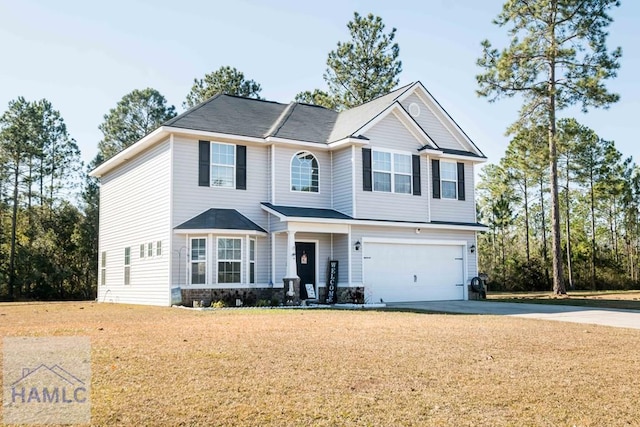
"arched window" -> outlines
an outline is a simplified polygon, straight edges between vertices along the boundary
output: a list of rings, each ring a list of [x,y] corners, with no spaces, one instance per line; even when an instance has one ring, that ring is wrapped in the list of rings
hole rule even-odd
[[[319,192],[318,167],[318,163],[315,157],[310,152],[300,152],[293,156],[291,163],[291,191],[312,192]]]

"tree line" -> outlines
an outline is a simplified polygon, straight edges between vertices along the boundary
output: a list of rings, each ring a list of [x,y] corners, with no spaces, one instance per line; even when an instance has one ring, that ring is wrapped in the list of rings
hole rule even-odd
[[[88,172],[143,137],[168,120],[176,116],[176,110],[156,88],[135,89],[126,95],[104,116],[104,120],[98,127],[102,134],[96,155],[88,165],[83,165],[77,143],[70,135],[61,115],[48,100],[29,101],[21,97],[11,101],[0,117],[0,300],[19,300],[88,299],[95,298],[97,285],[99,202],[99,182],[88,176]],[[393,43],[396,28],[385,34],[382,19],[372,14],[361,16],[356,12],[352,21],[347,24],[351,37],[349,41],[338,43],[337,49],[329,53],[324,77],[328,87],[327,91],[317,89],[296,94],[296,100],[339,110],[371,100],[397,86],[401,66],[398,43]],[[233,67],[224,66],[195,80],[182,106],[188,109],[219,93],[260,99],[261,85]]]
[[[513,138],[500,164],[485,168],[479,187],[479,217],[489,224],[491,231],[480,238],[480,266],[485,269],[498,287],[511,290],[551,289],[558,294],[566,294],[566,286],[595,289],[637,286],[638,220],[638,169],[630,159],[624,159],[613,143],[572,119],[558,119],[559,111],[578,104],[585,113],[589,108],[607,107],[619,99],[619,95],[608,91],[606,81],[615,77],[620,66],[621,48],[607,50],[607,27],[613,22],[609,12],[621,4],[618,0],[539,0],[506,2],[494,23],[506,28],[511,43],[499,51],[486,39],[478,64],[484,71],[477,76],[479,87],[478,94],[494,101],[504,97],[520,96],[522,104],[518,120],[507,131]]]

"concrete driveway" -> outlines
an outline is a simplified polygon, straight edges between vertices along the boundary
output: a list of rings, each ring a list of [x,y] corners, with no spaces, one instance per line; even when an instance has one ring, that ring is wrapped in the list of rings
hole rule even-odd
[[[640,329],[640,311],[615,309],[590,308],[574,306],[496,302],[484,301],[429,301],[427,302],[410,302],[386,303],[386,307],[420,311],[468,314],[500,315],[517,317],[601,325],[606,326]]]

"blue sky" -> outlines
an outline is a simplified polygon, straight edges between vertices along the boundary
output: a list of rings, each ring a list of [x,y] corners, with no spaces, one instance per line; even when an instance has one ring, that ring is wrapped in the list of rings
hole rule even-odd
[[[71,134],[79,143],[85,163],[96,154],[101,134],[97,128],[106,113],[126,94],[135,89],[152,87],[160,91],[179,111],[194,79],[225,65],[234,66],[262,85],[261,96],[272,101],[290,102],[299,91],[325,87],[322,77],[328,52],[340,41],[349,40],[346,24],[357,10],[361,14],[373,13],[382,17],[389,30],[395,26],[403,68],[400,85],[420,80],[491,160],[497,163],[509,142],[503,131],[515,120],[519,106],[517,99],[489,103],[475,94],[477,69],[475,62],[481,52],[480,41],[488,37],[497,47],[506,44],[506,31],[490,23],[501,10],[503,0],[356,1],[244,0],[223,1],[113,0],[106,2],[60,0],[0,0],[0,39],[2,43],[2,59],[0,67],[0,112],[5,110],[9,101],[21,95],[30,100],[46,98],[62,113]],[[640,157],[636,143],[640,105],[640,86],[636,77],[640,68],[640,1],[624,0],[622,6],[614,10],[608,45],[610,49],[621,45],[623,51],[622,66],[616,79],[607,85],[623,98],[607,110],[592,110],[585,115],[576,110],[560,113],[565,116],[573,116],[596,131],[602,138],[613,140],[624,156]]]

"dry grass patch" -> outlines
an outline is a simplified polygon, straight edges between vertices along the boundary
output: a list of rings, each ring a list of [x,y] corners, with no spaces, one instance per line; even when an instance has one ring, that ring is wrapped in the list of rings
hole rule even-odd
[[[518,292],[512,293],[502,292],[494,293],[490,292],[487,296],[488,299],[494,301],[549,304],[581,306],[599,308],[627,309],[640,310],[640,291],[635,290],[633,291],[571,291],[566,295],[558,295],[548,292]]]
[[[242,425],[263,426],[338,425],[342,426],[507,425],[571,425],[588,426],[635,425],[640,418],[640,331],[634,330],[490,316],[473,316],[380,312],[309,310],[225,310],[201,312],[176,309],[87,303],[0,305],[0,335],[9,336],[85,335],[92,338],[92,421],[98,425]]]

